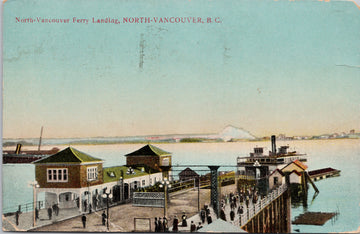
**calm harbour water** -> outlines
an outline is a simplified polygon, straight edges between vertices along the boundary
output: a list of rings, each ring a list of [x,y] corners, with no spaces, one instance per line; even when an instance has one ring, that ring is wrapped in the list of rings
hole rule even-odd
[[[360,225],[360,181],[359,183],[360,173],[357,166],[360,165],[360,140],[320,140],[316,141],[294,141],[278,142],[277,145],[289,145],[291,150],[295,150],[308,155],[308,160],[307,164],[311,170],[327,167],[332,167],[341,170],[341,176],[327,179],[315,182],[320,191],[319,195],[312,202],[313,189],[309,189],[308,211],[313,211],[332,212],[339,211],[340,213],[336,220],[330,220],[322,226],[302,225],[293,225],[292,229],[300,229],[300,232],[343,232],[356,230]],[[235,143],[221,143],[153,144],[167,151],[172,152],[173,157],[172,161],[173,165],[236,165],[236,158],[239,156],[247,156],[255,146],[263,146],[270,150],[270,142],[239,142]],[[32,202],[32,188],[28,186],[29,182],[34,180],[34,165],[28,164],[7,164],[2,167],[3,173],[2,177],[3,181],[2,187],[3,193],[3,212],[20,204]],[[90,155],[101,158],[105,161],[104,166],[124,165],[126,161],[124,155],[138,149],[144,145],[140,144],[122,144],[120,145],[77,145],[73,147]],[[292,220],[296,216],[306,211],[302,206],[292,209]],[[230,170],[227,166],[218,170]],[[173,168],[179,170],[184,168],[178,167]],[[200,171],[201,175],[208,171]],[[60,146],[61,150],[67,146]],[[180,173],[177,170],[174,174]]]

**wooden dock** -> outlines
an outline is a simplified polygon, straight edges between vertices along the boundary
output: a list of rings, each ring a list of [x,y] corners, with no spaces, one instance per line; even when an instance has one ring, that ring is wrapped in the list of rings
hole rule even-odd
[[[328,178],[330,177],[339,176],[341,171],[336,169],[331,168],[329,167],[330,168],[316,169],[318,170],[309,171],[308,173],[310,178],[314,180],[315,181],[322,179]]]
[[[331,212],[332,213],[322,212],[307,212],[305,213],[300,215],[295,218],[295,221],[292,222],[292,224],[301,225],[323,225],[330,219],[337,215],[337,213]]]

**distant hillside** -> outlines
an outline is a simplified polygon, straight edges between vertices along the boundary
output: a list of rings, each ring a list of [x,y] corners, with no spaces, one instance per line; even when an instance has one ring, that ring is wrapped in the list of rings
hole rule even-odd
[[[162,142],[167,143],[171,143],[180,142],[184,143],[189,142],[220,142],[234,140],[253,140],[257,138],[247,131],[241,128],[239,128],[229,125],[223,129],[220,133],[206,134],[179,134],[159,135],[137,136],[109,137],[100,137],[78,138],[42,138],[42,145],[67,145],[71,144],[75,145],[80,144],[111,144],[134,143]],[[2,139],[3,147],[10,146],[15,146],[19,143],[23,145],[30,145],[34,146],[39,144],[39,138],[29,138],[27,139]]]
[[[223,139],[224,141],[228,141],[234,139],[253,140],[257,138],[249,132],[241,128],[238,128],[230,125],[226,127],[219,133],[219,137]]]

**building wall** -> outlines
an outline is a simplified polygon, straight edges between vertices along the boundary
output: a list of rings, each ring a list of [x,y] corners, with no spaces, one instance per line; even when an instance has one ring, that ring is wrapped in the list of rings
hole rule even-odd
[[[124,183],[126,183],[130,184],[136,181],[139,182],[137,183],[138,187],[145,187],[153,185],[157,182],[162,181],[163,179],[162,173],[160,171],[159,173],[155,173],[147,175],[135,177],[129,178],[124,180]],[[144,180],[145,184],[142,183]]]
[[[80,185],[81,187],[85,187],[102,184],[103,182],[103,170],[102,163],[98,163],[96,164],[90,164],[81,166],[80,171]],[[89,167],[93,167],[95,166],[97,167],[98,175],[98,179],[96,180],[88,181],[87,178],[87,168]]]
[[[35,177],[39,184],[40,188],[77,188],[91,186],[103,183],[103,174],[102,163],[96,163],[98,164],[80,165],[81,164],[75,165],[63,164],[59,165],[53,164],[45,165],[47,164],[37,165],[35,167]],[[65,182],[48,182],[47,173],[47,169],[59,169],[62,168],[67,168],[68,172],[68,180]],[[90,181],[88,185],[87,181],[87,166],[98,166],[98,180],[94,181]]]
[[[284,178],[280,173],[276,171],[277,172],[275,172],[271,175],[269,177],[269,188],[272,189],[276,186],[274,183],[274,178],[277,177],[278,179],[277,178],[278,182],[278,186],[279,184],[283,184],[284,182]]]
[[[154,169],[159,170],[160,170],[160,166],[159,157],[157,156],[148,156],[144,155],[146,156],[127,156],[126,158],[126,162],[127,166],[133,166],[137,165],[142,164],[146,165]]]
[[[290,183],[296,183],[301,184],[301,176],[299,176],[295,173],[291,173],[289,176],[289,179]]]

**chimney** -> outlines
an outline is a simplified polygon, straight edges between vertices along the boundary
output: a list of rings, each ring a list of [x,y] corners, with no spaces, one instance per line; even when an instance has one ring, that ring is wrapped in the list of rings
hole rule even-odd
[[[276,155],[276,137],[277,136],[273,135],[271,137],[272,150],[272,154],[275,155]]]

